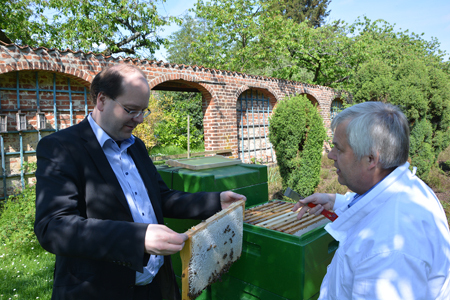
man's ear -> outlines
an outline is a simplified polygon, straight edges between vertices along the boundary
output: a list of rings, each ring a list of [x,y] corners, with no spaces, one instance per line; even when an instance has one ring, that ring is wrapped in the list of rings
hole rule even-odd
[[[375,168],[377,165],[379,161],[379,154],[377,151],[376,155],[372,154],[368,155],[367,159],[368,161],[368,168],[369,170]]]
[[[99,111],[102,111],[104,108],[105,103],[106,99],[106,96],[101,92],[99,93],[98,93],[97,97],[97,101],[96,106]]]

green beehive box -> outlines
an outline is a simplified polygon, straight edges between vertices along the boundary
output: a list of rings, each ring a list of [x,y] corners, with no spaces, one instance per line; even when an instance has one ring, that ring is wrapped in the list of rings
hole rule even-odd
[[[292,235],[244,223],[243,248],[241,258],[232,265],[227,275],[240,281],[244,282],[254,289],[246,292],[254,295],[248,299],[262,299],[261,295],[268,293],[281,297],[272,299],[289,299],[303,300],[318,299],[321,282],[326,273],[326,269],[333,256],[338,244],[325,230],[323,225],[316,228],[300,236]]]
[[[326,271],[326,267],[330,263],[338,244],[324,229],[324,224],[306,233],[300,237],[244,223],[243,248],[240,259],[233,264],[227,273],[222,275],[222,280],[210,285],[196,300],[228,300],[232,299],[261,300],[279,300],[283,299],[302,300],[318,299],[320,286]],[[246,209],[258,205],[268,202],[267,167],[260,165],[254,165],[241,164],[202,170],[191,170],[179,167],[170,167],[166,166],[158,167],[158,171],[168,186],[174,189],[191,192],[232,190],[244,194],[247,198]],[[184,232],[200,222],[196,220],[189,220],[165,219],[166,225],[177,232]],[[181,260],[179,254],[174,254],[172,259],[179,286],[181,287]]]
[[[246,206],[251,206],[262,203],[267,202],[268,198],[268,187],[267,166],[263,165],[236,163],[236,160],[225,160],[215,156],[214,159],[206,158],[204,160],[211,168],[204,168],[205,164],[203,164],[196,159],[192,159],[192,166],[189,170],[185,164],[189,164],[189,160],[179,160],[171,166],[163,165],[157,166],[157,169],[162,178],[169,188],[187,192],[197,192],[201,191],[212,192],[217,192],[231,190],[237,193],[245,195],[247,199]],[[165,218],[165,224],[170,228],[177,232],[184,232],[197,224],[202,220],[177,219]],[[180,287],[181,287],[181,259],[179,254],[174,254],[172,258],[173,267]],[[218,291],[209,287],[196,299],[200,300],[213,299],[218,298],[212,294]],[[268,300],[277,298],[267,298]]]
[[[217,192],[229,190],[245,195],[247,199],[246,206],[267,202],[268,198],[267,166],[263,165],[249,164],[238,164],[236,165],[197,170],[192,170],[180,167],[157,166],[157,169],[162,178],[169,188],[181,191],[190,192],[197,192],[201,191],[210,192]]]

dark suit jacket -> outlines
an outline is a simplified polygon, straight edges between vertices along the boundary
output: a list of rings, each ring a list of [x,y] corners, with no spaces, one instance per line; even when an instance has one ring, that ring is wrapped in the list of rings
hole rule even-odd
[[[120,300],[131,299],[134,286],[136,271],[143,272],[144,250],[144,241],[147,224],[134,223],[128,204],[118,181],[91,128],[87,119],[78,124],[45,137],[39,142],[37,149],[37,172],[35,233],[42,247],[48,251],[56,254],[53,295],[51,299],[116,299]],[[136,165],[146,187],[159,223],[163,225],[163,217],[205,219],[220,210],[220,193],[199,193],[193,194],[170,190],[162,180],[151,160],[142,141],[137,139],[128,150]],[[180,296],[171,265],[170,256],[166,256],[164,264],[157,276],[165,299],[176,299]]]

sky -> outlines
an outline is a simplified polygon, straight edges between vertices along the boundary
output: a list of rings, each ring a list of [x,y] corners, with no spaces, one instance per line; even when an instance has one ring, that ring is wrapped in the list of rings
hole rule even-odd
[[[395,26],[394,29],[398,31],[403,31],[407,30],[419,34],[424,33],[423,39],[430,41],[432,37],[436,38],[440,43],[440,49],[447,52],[445,60],[449,60],[450,46],[450,0],[345,0],[332,0],[327,8],[331,11],[327,21],[342,20],[351,24],[359,17],[365,16],[374,21],[378,19],[382,19]],[[181,16],[186,13],[193,7],[197,0],[167,0],[164,4],[159,6],[159,11],[162,16]],[[180,28],[176,25],[172,25],[163,29],[162,36],[166,37]],[[165,49],[155,52],[156,59],[165,61]]]

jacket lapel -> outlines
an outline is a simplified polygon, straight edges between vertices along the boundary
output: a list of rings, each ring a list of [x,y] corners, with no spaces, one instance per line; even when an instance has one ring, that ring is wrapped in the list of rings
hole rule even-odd
[[[131,212],[125,196],[112,168],[111,167],[91,127],[86,117],[82,122],[79,123],[80,133],[80,137],[84,142],[84,146],[87,152],[90,156],[98,173],[105,181],[116,196],[121,204],[125,207],[129,214],[132,219]]]

